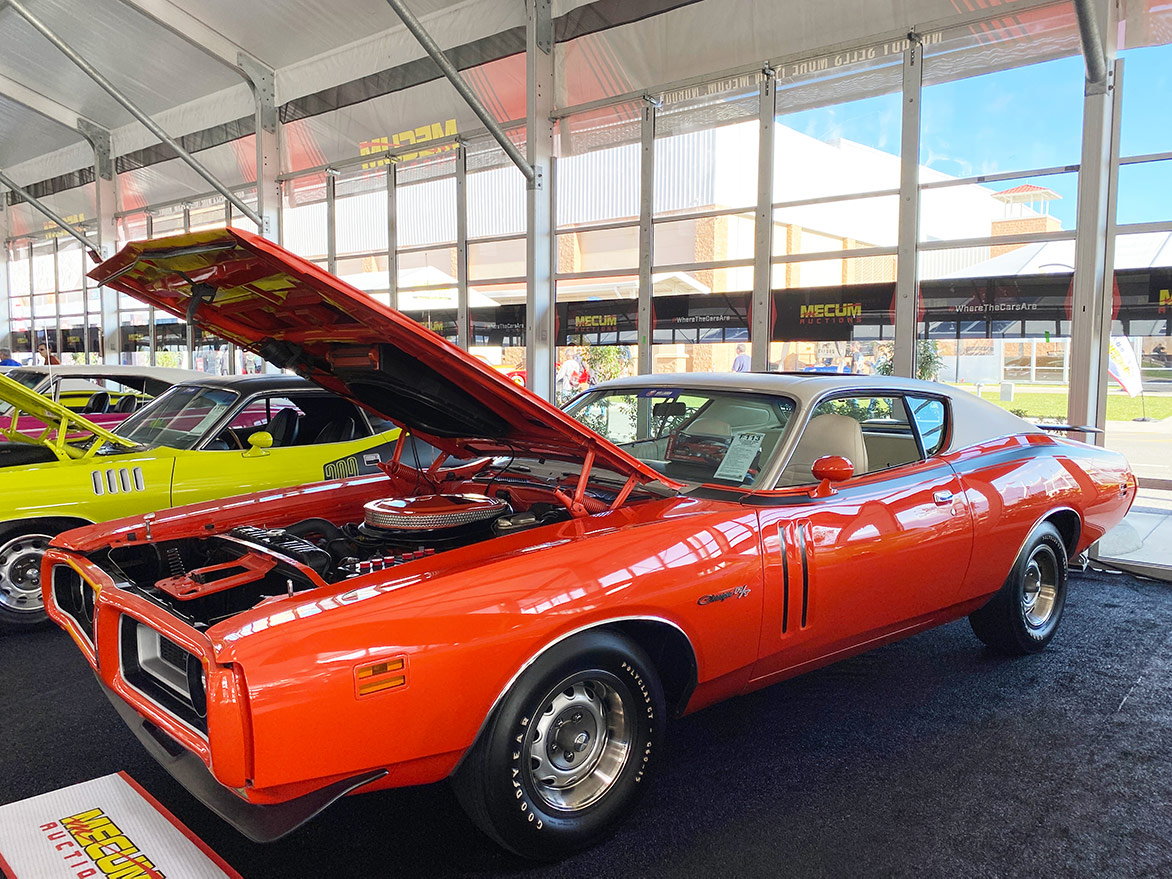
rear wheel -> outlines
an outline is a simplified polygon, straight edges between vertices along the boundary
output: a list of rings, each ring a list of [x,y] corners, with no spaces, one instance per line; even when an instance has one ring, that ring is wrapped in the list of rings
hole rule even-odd
[[[987,645],[1007,653],[1020,655],[1038,652],[1049,643],[1057,629],[1063,611],[1066,592],[1068,563],[1065,546],[1058,531],[1048,522],[1037,527],[1024,547],[1008,579],[999,592],[982,608],[970,615],[969,620],[975,634]]]
[[[0,533],[0,624],[14,628],[23,628],[44,623],[48,618],[44,610],[41,587],[41,559],[53,536],[52,529],[43,525],[32,525]]]
[[[662,747],[665,707],[662,689],[652,664],[640,646],[618,634],[604,631],[581,634],[558,645],[537,660],[507,694],[453,780],[459,800],[473,821],[499,844],[524,857],[546,860],[562,857],[600,841],[628,813],[647,784],[648,775]]]

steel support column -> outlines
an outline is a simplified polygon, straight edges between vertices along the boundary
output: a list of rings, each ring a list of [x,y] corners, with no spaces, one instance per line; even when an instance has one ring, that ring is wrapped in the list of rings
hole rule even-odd
[[[470,344],[468,273],[468,264],[467,155],[467,149],[461,144],[457,150],[456,161],[456,267],[457,293],[457,345],[462,349],[467,350]]]
[[[1077,232],[1071,315],[1071,360],[1067,423],[1104,429],[1107,379],[1107,352],[1111,327],[1111,268],[1106,261],[1108,229],[1112,207],[1109,196],[1112,157],[1118,146],[1112,139],[1114,109],[1116,99],[1112,4],[1098,1],[1095,5],[1099,32],[1108,36],[1104,51],[1108,67],[1105,81],[1097,84],[1088,78],[1084,91],[1083,137],[1078,186]],[[1104,440],[1102,434],[1092,434],[1085,439],[1101,444]]]
[[[397,164],[393,161],[388,164],[386,169],[387,179],[386,183],[387,187],[388,279],[389,303],[391,308],[398,309],[397,268]]]
[[[895,336],[893,374],[908,377],[916,377],[918,278],[917,249],[919,229],[919,188],[920,116],[923,63],[922,45],[918,33],[908,33],[908,43],[904,53],[902,93],[901,165],[895,315]]]
[[[94,150],[97,221],[97,242],[101,257],[107,259],[113,255],[117,246],[117,224],[115,215],[118,208],[118,185],[113,160],[110,133],[103,128],[79,121],[78,127],[90,142]],[[118,313],[118,294],[116,290],[104,286],[100,288],[100,318],[103,362],[114,364],[119,361],[120,347],[120,329]]]
[[[11,348],[13,344],[11,330],[11,318],[9,306],[8,271],[7,261],[9,248],[6,242],[10,234],[10,228],[9,219],[11,211],[6,205],[4,199],[0,196],[0,254],[0,347]]]
[[[528,389],[547,400],[554,400],[555,335],[554,330],[554,292],[552,258],[554,248],[551,171],[553,147],[553,124],[550,118],[553,107],[553,72],[552,27],[548,14],[548,0],[526,0],[527,22],[526,58],[527,68],[526,154],[531,174],[527,174],[526,293],[526,364]]]
[[[277,178],[280,172],[279,145],[279,133],[274,70],[241,51],[238,55],[238,67],[243,70],[252,90],[255,104],[257,209],[261,222],[258,233],[271,240],[277,240],[281,197]]]
[[[754,267],[754,286],[752,300],[750,333],[752,369],[759,371],[768,369],[771,329],[771,316],[773,213],[773,172],[774,168],[776,72],[767,66],[762,73],[759,100],[759,127],[757,208],[755,224]]]
[[[336,184],[337,172],[331,169],[326,171],[326,209],[327,213],[326,222],[327,252],[327,271],[336,275],[337,267],[336,219]]]
[[[654,262],[654,229],[652,220],[654,197],[656,101],[645,100],[641,128],[640,200],[638,290],[637,325],[638,353],[638,374],[650,374],[653,370],[652,346],[653,342],[652,311],[652,270]]]

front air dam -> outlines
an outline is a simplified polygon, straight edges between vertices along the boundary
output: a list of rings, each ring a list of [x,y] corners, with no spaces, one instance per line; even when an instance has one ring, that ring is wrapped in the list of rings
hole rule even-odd
[[[101,688],[122,719],[154,759],[199,801],[253,842],[266,843],[278,840],[310,820],[341,797],[356,789],[386,776],[386,768],[373,770],[337,781],[323,788],[286,802],[275,804],[255,804],[245,801],[220,783],[197,756],[175,742],[164,732],[142,717],[98,678]]]

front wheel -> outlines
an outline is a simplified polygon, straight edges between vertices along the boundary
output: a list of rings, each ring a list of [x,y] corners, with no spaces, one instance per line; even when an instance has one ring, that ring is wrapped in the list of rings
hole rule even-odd
[[[553,860],[594,844],[614,828],[635,804],[661,751],[666,712],[662,689],[652,664],[639,645],[614,632],[600,631],[575,636],[549,650],[511,688],[452,780],[461,803],[474,822],[496,842],[525,858]]]
[[[1025,545],[1004,585],[985,606],[970,615],[969,620],[975,635],[986,644],[1005,653],[1021,655],[1039,652],[1049,643],[1056,631],[1063,611],[1066,593],[1068,564],[1065,546],[1058,531],[1048,522],[1037,527]]]
[[[30,526],[0,534],[0,624],[14,628],[26,628],[44,623],[47,619],[43,604],[41,585],[41,559],[53,536],[44,526]]]

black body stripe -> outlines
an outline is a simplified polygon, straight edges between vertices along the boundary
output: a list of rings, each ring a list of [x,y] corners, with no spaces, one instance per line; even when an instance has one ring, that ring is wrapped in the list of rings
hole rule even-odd
[[[802,568],[802,604],[801,625],[804,629],[807,624],[809,583],[807,553],[805,533],[805,521],[798,523],[797,532]]]
[[[788,538],[785,524],[781,523],[778,530],[780,541],[783,581],[783,608],[781,632],[785,634],[788,627],[788,615],[790,592],[789,585],[788,556]]]

